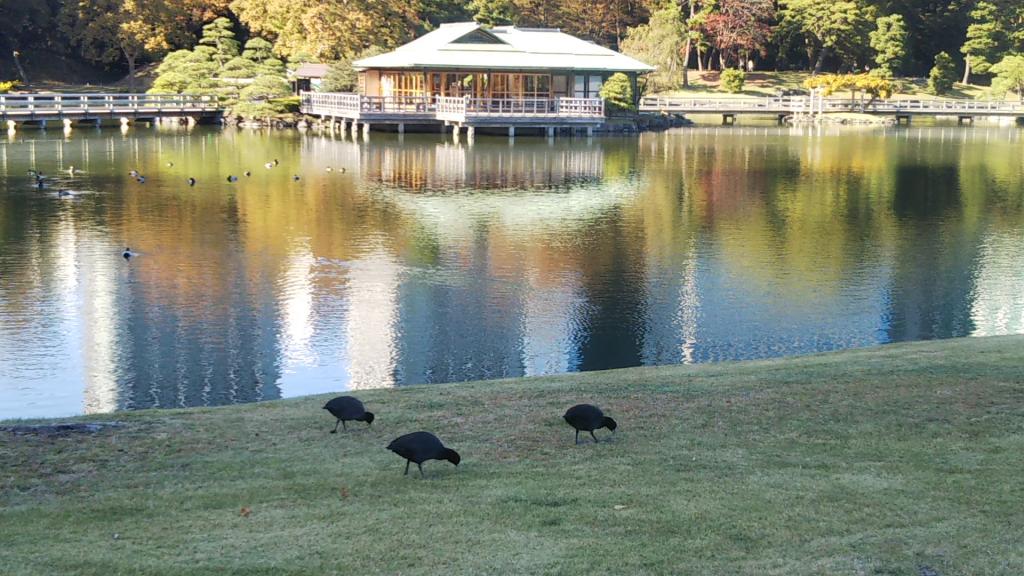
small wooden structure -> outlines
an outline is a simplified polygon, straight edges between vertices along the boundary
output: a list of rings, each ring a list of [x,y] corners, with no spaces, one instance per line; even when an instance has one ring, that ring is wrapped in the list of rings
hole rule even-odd
[[[589,131],[605,122],[605,107],[600,95],[601,86],[612,74],[623,73],[630,79],[636,95],[637,76],[654,70],[650,66],[622,54],[553,29],[505,27],[486,28],[474,22],[446,24],[395,51],[353,62],[359,73],[359,89],[357,94],[329,94],[312,91],[302,93],[302,112],[323,117],[333,124],[338,122],[362,125],[365,132],[371,124],[393,124],[402,132],[407,125],[451,125],[457,133],[463,127],[471,137],[476,128],[506,128],[512,136],[517,128],[540,128],[550,135],[560,128],[581,128]]]

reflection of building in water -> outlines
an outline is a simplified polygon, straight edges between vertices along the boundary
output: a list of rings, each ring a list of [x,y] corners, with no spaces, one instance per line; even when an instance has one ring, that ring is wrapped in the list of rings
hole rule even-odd
[[[406,136],[405,143],[383,142],[361,148],[364,177],[368,180],[407,190],[443,190],[453,188],[467,188],[479,190],[537,188],[548,188],[598,181],[603,177],[605,155],[600,145],[581,145],[577,142],[570,146],[560,142],[557,146],[534,142],[512,145],[480,142],[471,147],[433,141],[418,141]]]
[[[379,247],[355,260],[348,269],[346,293],[347,297],[347,310],[345,323],[346,349],[349,389],[390,387],[396,384],[395,365],[400,334],[398,323],[398,299],[402,272],[400,266],[386,250]]]
[[[1021,265],[1024,260],[1024,247],[1021,243],[1019,234],[1015,236],[1011,234],[989,235],[983,242],[977,270],[971,316],[974,326],[973,336],[982,336],[1016,334],[1024,334],[1024,269]]]

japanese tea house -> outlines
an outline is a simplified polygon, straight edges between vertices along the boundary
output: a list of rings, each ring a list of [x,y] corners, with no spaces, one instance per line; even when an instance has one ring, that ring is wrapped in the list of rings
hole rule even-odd
[[[406,124],[444,124],[473,130],[475,126],[508,128],[511,135],[517,127],[553,129],[566,126],[593,127],[605,122],[605,107],[599,95],[602,84],[614,73],[623,73],[629,78],[636,96],[637,77],[654,69],[630,57],[553,29],[505,27],[487,28],[474,22],[446,24],[392,52],[353,62],[360,75],[357,94],[303,92],[302,112],[360,125],[368,132],[370,124],[397,124],[400,132]]]

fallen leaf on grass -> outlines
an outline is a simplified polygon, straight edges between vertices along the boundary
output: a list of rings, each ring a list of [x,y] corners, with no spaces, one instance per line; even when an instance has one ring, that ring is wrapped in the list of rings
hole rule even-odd
[[[627,506],[623,505],[615,505],[614,507],[613,505],[614,510],[622,510],[627,508]]]

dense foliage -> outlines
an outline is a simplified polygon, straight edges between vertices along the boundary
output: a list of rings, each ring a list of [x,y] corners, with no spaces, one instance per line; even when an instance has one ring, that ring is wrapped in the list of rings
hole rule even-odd
[[[626,111],[630,111],[635,108],[634,103],[632,84],[626,74],[616,73],[611,76],[603,85],[599,93],[600,97],[604,99],[611,112]]]
[[[925,75],[933,66],[937,53],[946,52],[963,72],[963,79],[986,83],[996,77],[991,68],[1008,57],[1024,53],[1024,2],[1013,0],[376,0],[0,0],[0,72],[29,83],[32,71],[17,54],[56,53],[132,74],[142,63],[155,62],[178,49],[192,50],[202,35],[220,72],[225,68],[237,77],[251,73],[251,57],[242,62],[241,43],[252,37],[265,38],[276,59],[291,61],[349,61],[372,47],[393,48],[443,23],[474,18],[489,25],[551,26],[610,47],[621,49],[659,67],[650,87],[669,88],[686,84],[688,69],[794,70],[848,73],[882,69],[890,75]],[[235,46],[224,45],[225,24],[235,27]]]
[[[955,66],[951,57],[946,52],[941,52],[935,56],[934,65],[929,74],[928,81],[928,89],[932,94],[941,95],[946,94],[953,87],[955,80]]]
[[[742,70],[727,68],[721,72],[721,85],[724,90],[731,93],[738,93],[742,92],[745,81],[745,75]]]

